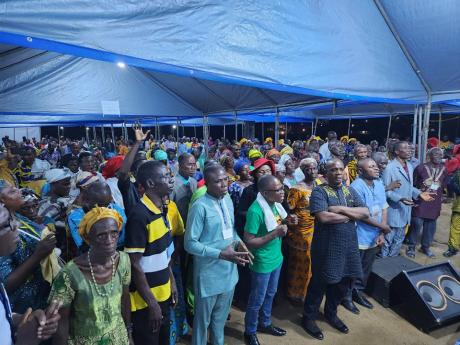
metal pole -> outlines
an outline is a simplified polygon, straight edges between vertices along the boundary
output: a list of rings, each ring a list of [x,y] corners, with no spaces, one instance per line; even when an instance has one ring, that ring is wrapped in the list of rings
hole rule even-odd
[[[97,134],[96,127],[94,126],[92,127],[93,133],[93,140],[96,144],[97,142],[96,137],[97,139]]]
[[[208,155],[208,148],[209,150],[208,143],[208,117],[206,114],[203,118],[203,138],[204,142],[205,152],[206,158]]]
[[[87,127],[85,128],[86,136],[86,140],[88,146],[89,144],[89,127]]]
[[[431,113],[431,92],[428,97],[428,100],[427,105],[425,109],[425,113],[424,130],[422,150],[422,157],[418,157],[421,163],[425,163],[426,157],[427,142],[429,134],[430,117]]]
[[[422,122],[423,106],[421,106],[419,107],[418,118],[418,124],[417,143],[417,149],[418,157],[421,157],[422,152],[421,151],[422,133]]]
[[[311,125],[311,136],[315,135],[314,134],[314,123],[312,120]]]
[[[194,136],[196,139],[197,135],[196,130],[196,126],[195,125],[193,126],[194,130]]]
[[[103,123],[101,128],[102,140],[102,145],[104,145],[105,139],[105,130],[104,125]]]
[[[288,127],[288,123],[286,120],[285,131],[285,141],[287,141]]]
[[[275,134],[274,147],[276,148],[278,144],[279,138],[279,108],[276,108],[275,123]]]
[[[315,120],[313,131],[313,135],[316,136],[317,127],[318,121],[318,117],[316,117]]]
[[[58,142],[60,139],[60,128],[61,127],[57,126],[57,136]]]
[[[265,135],[264,132],[264,123],[262,120],[262,135],[261,142],[265,141],[264,140]]]
[[[351,131],[351,122],[352,120],[351,115],[348,122],[348,128],[347,135],[349,138]]]
[[[224,123],[223,128],[223,135],[225,141],[226,138],[226,126]]]
[[[440,109],[439,113],[438,126],[438,147],[440,147],[441,142],[441,138],[442,122],[442,112]]]
[[[238,141],[238,132],[237,117],[237,113],[235,110],[234,114],[235,126],[235,140]]]
[[[416,147],[417,137],[417,132],[418,114],[418,105],[415,106],[414,116],[413,125],[412,142],[414,146],[415,147]]]
[[[392,120],[392,115],[390,114],[388,126],[387,133],[386,142],[387,144],[390,136],[390,135]]]
[[[179,140],[179,121],[180,120],[176,119],[176,131],[177,129],[176,136],[176,142],[180,141]]]
[[[115,146],[115,140],[114,127],[112,122],[111,125],[111,134],[113,143]]]

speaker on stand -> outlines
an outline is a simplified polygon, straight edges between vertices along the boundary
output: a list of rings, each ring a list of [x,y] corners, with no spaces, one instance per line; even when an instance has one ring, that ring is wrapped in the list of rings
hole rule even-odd
[[[392,303],[392,308],[399,314],[420,329],[427,332],[440,327],[460,321],[460,278],[459,274],[449,262],[445,262],[401,272],[391,282],[390,292]]]

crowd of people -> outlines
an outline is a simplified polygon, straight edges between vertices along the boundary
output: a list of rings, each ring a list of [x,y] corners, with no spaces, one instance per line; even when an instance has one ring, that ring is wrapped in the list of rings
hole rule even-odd
[[[189,138],[175,140],[172,136],[156,140],[138,125],[133,126],[134,141],[105,139],[101,142],[89,143],[62,138],[24,139],[21,144],[4,137],[0,155],[0,332],[3,344],[102,344],[171,345],[191,332],[193,345],[224,344],[224,329],[233,304],[245,309],[244,338],[247,344],[259,345],[258,332],[280,337],[287,332],[271,322],[273,300],[283,296],[296,306],[303,306],[302,328],[311,336],[321,340],[325,336],[316,322],[325,295],[324,315],[327,322],[342,333],[348,333],[348,326],[336,316],[339,305],[356,314],[360,312],[358,307],[374,308],[363,292],[375,259],[400,255],[405,242],[405,255],[412,259],[419,253],[434,258],[431,247],[443,199],[460,193],[460,145],[445,145],[435,138],[430,139],[425,163],[420,163],[412,143],[394,138],[381,145],[374,139],[367,145],[346,136],[338,138],[336,132],[329,132],[326,138],[312,137],[304,141],[243,139],[235,141]],[[457,255],[460,245],[460,197],[453,202],[449,244],[443,256]]]

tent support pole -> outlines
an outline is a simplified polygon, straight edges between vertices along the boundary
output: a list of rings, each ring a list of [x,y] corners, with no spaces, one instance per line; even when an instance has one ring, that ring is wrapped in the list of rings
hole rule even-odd
[[[196,126],[193,126],[194,130],[194,137],[196,138],[197,137],[196,130]]]
[[[93,133],[93,140],[96,144],[97,142],[97,134],[96,127],[94,126],[92,127]]]
[[[57,135],[58,143],[60,140],[60,128],[61,127],[57,126]]]
[[[112,141],[115,146],[115,140],[114,127],[112,122],[111,124],[111,131]]]
[[[203,120],[203,136],[205,151],[205,156],[208,157],[208,149],[209,151],[208,142],[209,137],[208,134],[208,116],[206,115],[204,115]]]
[[[417,143],[417,151],[418,157],[421,157],[422,152],[421,151],[422,133],[422,122],[423,106],[421,106],[419,107],[418,116],[418,124]]]
[[[387,133],[386,142],[386,146],[388,143],[388,142],[390,135],[392,121],[392,117],[394,117],[390,114],[388,126]]]
[[[274,148],[276,148],[278,144],[279,138],[279,109],[277,106],[276,110],[275,121],[275,133]]]
[[[102,138],[102,145],[104,144],[105,140],[105,130],[104,125],[103,123],[101,128]]]
[[[315,120],[313,130],[313,136],[316,136],[318,121],[318,117],[316,117]]]
[[[286,120],[285,133],[285,141],[287,141],[288,127],[288,123]]]
[[[351,122],[352,120],[351,115],[348,122],[348,127],[347,136],[350,137],[351,129]]]
[[[440,109],[439,112],[438,117],[439,115],[438,122],[438,147],[440,146],[441,140],[442,123],[442,112]]]
[[[225,141],[226,139],[226,126],[224,123],[223,128],[223,137]]]
[[[426,157],[427,142],[429,133],[430,120],[431,112],[431,93],[429,93],[428,100],[425,110],[425,116],[424,123],[422,149],[422,155],[419,159],[421,163],[425,163]]]
[[[416,105],[415,108],[414,112],[413,129],[412,138],[412,142],[414,146],[415,147],[416,147],[417,139],[417,132],[418,114],[418,105]]]
[[[237,113],[235,110],[234,114],[235,128],[235,140],[238,141],[238,132],[237,117]]]
[[[176,131],[177,129],[176,134],[176,142],[179,142],[179,121],[177,117],[176,122]]]
[[[85,130],[86,136],[86,140],[88,146],[89,143],[89,127],[86,127]]]
[[[264,128],[264,123],[263,120],[261,126],[262,124],[262,134],[261,141],[263,142],[265,137]]]

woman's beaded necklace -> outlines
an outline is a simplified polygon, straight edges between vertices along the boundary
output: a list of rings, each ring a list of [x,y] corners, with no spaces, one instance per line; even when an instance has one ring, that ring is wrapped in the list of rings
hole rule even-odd
[[[114,284],[115,268],[115,261],[111,255],[112,269],[112,274],[110,283],[110,287],[107,293],[104,292],[100,290],[96,281],[95,277],[90,258],[90,249],[88,252],[88,261],[90,269],[92,280],[95,286],[95,289],[98,295],[102,297],[109,297],[112,293],[113,288]]]

